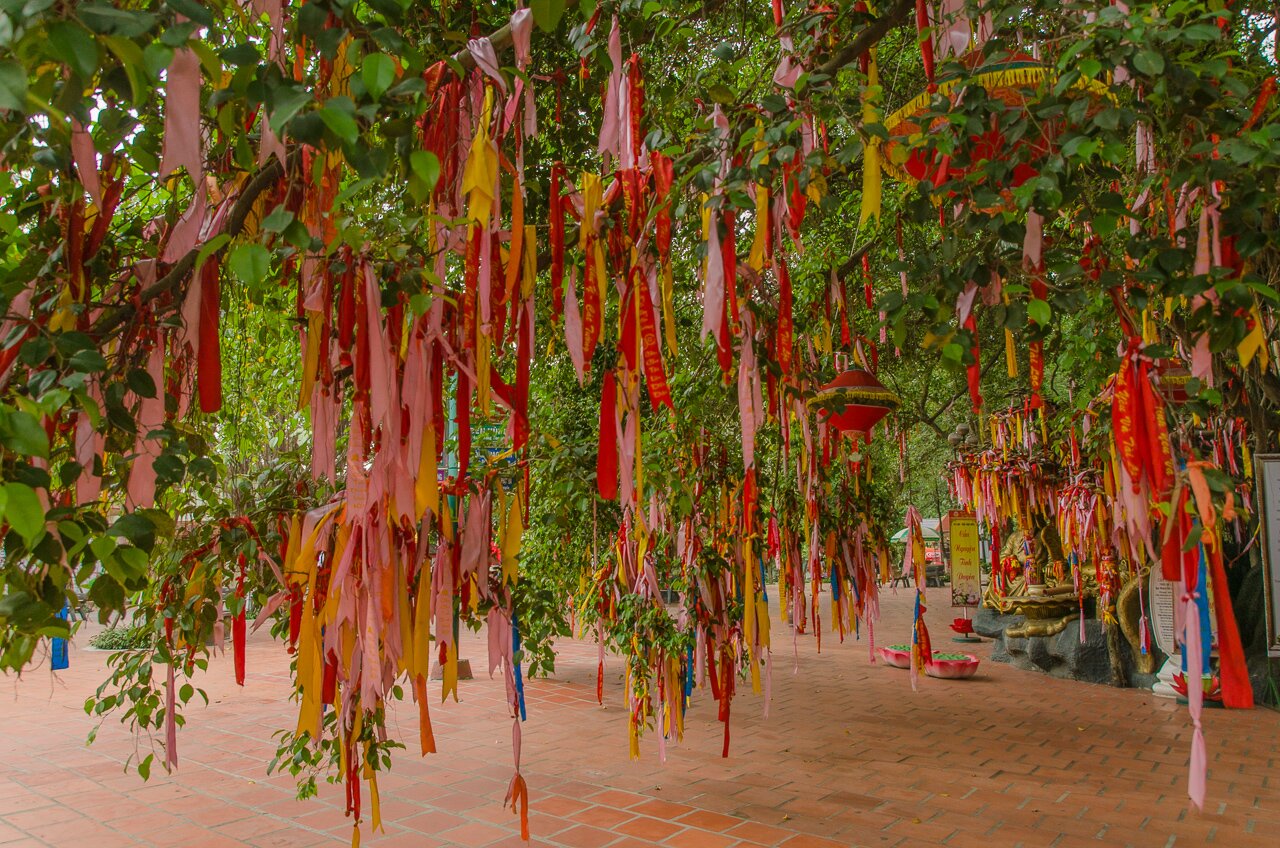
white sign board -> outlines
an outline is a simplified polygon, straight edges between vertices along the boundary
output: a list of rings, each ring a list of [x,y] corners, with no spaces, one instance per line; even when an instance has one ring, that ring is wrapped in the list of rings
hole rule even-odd
[[[1150,612],[1150,622],[1156,643],[1163,653],[1169,656],[1179,654],[1179,648],[1175,622],[1175,606],[1181,595],[1181,583],[1168,581],[1162,577],[1160,570],[1157,566],[1151,570],[1148,589],[1148,604]]]
[[[1255,456],[1255,479],[1258,490],[1259,514],[1263,537],[1264,583],[1266,592],[1268,651],[1272,656],[1280,656],[1280,454],[1261,454]]]

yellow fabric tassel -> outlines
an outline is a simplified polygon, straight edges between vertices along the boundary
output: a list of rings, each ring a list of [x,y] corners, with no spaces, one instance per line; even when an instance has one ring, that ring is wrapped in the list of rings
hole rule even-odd
[[[873,217],[879,224],[882,204],[882,174],[880,141],[877,137],[865,136],[865,144],[861,207],[859,222],[859,230]],[[870,49],[869,54],[867,82],[862,99],[862,125],[878,124],[881,116],[878,106],[880,98],[880,87],[876,49]]]
[[[1262,321],[1256,305],[1250,308],[1250,318],[1254,324],[1252,328],[1238,346],[1237,350],[1242,367],[1247,368],[1256,354],[1259,358],[1260,369],[1266,371],[1269,364],[1269,357],[1266,347]]]
[[[744,568],[743,588],[744,606],[744,633],[751,676],[752,691],[756,693],[761,693],[761,687],[757,652],[755,646],[757,627],[756,580],[753,565],[753,546],[748,538],[743,546]]]
[[[418,517],[422,517],[429,510],[434,516],[439,514],[438,460],[436,454],[436,436],[433,424],[428,423],[424,429],[417,476],[415,483],[415,506]]]
[[[319,348],[319,342],[323,324],[321,313],[308,311],[308,327],[306,335],[306,349],[304,355],[304,367],[298,405],[298,410],[304,410],[309,408],[315,380],[318,368]]]
[[[673,275],[671,266],[668,262],[662,267],[660,275],[661,296],[662,302],[665,340],[670,355],[675,356],[678,352],[675,325],[675,313],[673,299]]]
[[[464,170],[461,192],[467,196],[467,216],[469,221],[486,231],[490,221],[499,167],[497,152],[491,140],[489,129],[493,107],[493,87],[486,86],[483,107]]]

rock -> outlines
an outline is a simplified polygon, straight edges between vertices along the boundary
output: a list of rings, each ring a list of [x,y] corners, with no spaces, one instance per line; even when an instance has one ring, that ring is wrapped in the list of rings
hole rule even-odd
[[[1026,659],[1040,670],[1047,672],[1052,672],[1057,662],[1049,649],[1054,637],[1041,637],[1033,636],[1026,639]]]
[[[978,611],[974,618],[974,633],[987,638],[998,639],[1006,628],[1015,624],[1020,623],[1024,620],[1024,616],[1013,614],[1002,614],[983,605]]]
[[[1080,639],[1080,630],[1078,622],[1073,622],[1062,632],[1051,638],[1050,654],[1061,661],[1065,673],[1058,675],[1088,682],[1108,684],[1112,682],[1111,668],[1107,644],[1107,636],[1101,622],[1094,620],[1086,620],[1085,627],[1086,642],[1082,643]]]
[[[1238,592],[1233,600],[1233,608],[1237,621],[1243,647],[1247,656],[1265,656],[1267,652],[1267,621],[1264,576],[1261,564],[1250,569],[1243,578]]]
[[[1012,638],[1003,632],[997,637],[991,658],[995,662],[1005,662],[1020,668],[1039,671],[1061,678],[1109,685],[1112,680],[1106,633],[1100,621],[1090,619],[1086,621],[1085,633],[1086,641],[1081,644],[1079,625],[1073,621],[1062,633],[1047,637]],[[1021,616],[1001,616],[1007,619],[1021,619]],[[1004,627],[1015,622],[1006,621]]]
[[[1280,681],[1280,658],[1271,658],[1264,653],[1260,655],[1255,655],[1247,658],[1247,666],[1254,695],[1255,704],[1276,707],[1280,707],[1280,701],[1277,701],[1277,681]]]

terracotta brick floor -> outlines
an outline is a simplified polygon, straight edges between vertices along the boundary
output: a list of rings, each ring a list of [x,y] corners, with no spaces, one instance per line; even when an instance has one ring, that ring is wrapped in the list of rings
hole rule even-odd
[[[653,737],[645,739],[641,760],[629,760],[618,660],[608,664],[605,708],[594,703],[595,648],[585,643],[562,643],[555,678],[528,682],[523,754],[532,803],[533,844],[586,848],[774,846],[976,846],[980,847],[1280,845],[1280,717],[1276,713],[1205,711],[1209,759],[1208,800],[1203,814],[1187,810],[1185,786],[1190,727],[1185,709],[1148,694],[1063,681],[984,661],[977,678],[966,682],[927,681],[913,694],[906,672],[868,664],[867,643],[824,637],[821,657],[810,635],[793,642],[775,622],[773,699],[768,719],[747,686],[733,704],[731,758],[720,758],[721,732],[709,694],[699,694],[687,718],[685,739],[660,765]],[[291,779],[264,774],[275,748],[271,731],[294,722],[285,655],[270,639],[256,635],[249,646],[249,685],[233,686],[229,658],[216,659],[204,681],[212,704],[193,708],[179,736],[180,770],[143,782],[120,767],[136,743],[114,720],[103,726],[94,745],[83,744],[92,723],[81,707],[103,675],[105,654],[72,648],[72,668],[54,678],[40,668],[0,684],[0,847],[109,848],[116,846],[313,846],[349,844],[351,828],[342,816],[342,788],[322,784],[319,798],[296,802]],[[480,676],[462,685],[462,703],[431,706],[440,753],[424,760],[404,750],[380,782],[386,834],[364,834],[365,846],[520,846],[515,819],[501,804],[510,775],[510,722],[505,715],[502,684],[483,675],[484,642],[474,637],[463,647]],[[904,641],[909,631],[910,595],[885,596],[877,642]],[[416,710],[406,705],[391,720],[401,739],[416,740]],[[931,617],[935,641],[948,647],[950,611],[939,604]]]

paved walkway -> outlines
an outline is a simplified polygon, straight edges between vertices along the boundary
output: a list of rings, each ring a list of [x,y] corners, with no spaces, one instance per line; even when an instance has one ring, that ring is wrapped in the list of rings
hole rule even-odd
[[[1205,814],[1188,812],[1184,791],[1190,731],[1186,710],[1146,693],[1068,682],[985,662],[972,682],[925,681],[913,694],[906,672],[868,664],[866,643],[825,638],[820,658],[811,636],[798,639],[796,658],[776,622],[773,700],[768,720],[748,688],[734,700],[731,758],[720,758],[721,732],[709,694],[699,694],[687,718],[685,742],[659,764],[654,738],[645,738],[642,760],[629,760],[618,660],[607,667],[605,709],[595,705],[595,648],[584,643],[564,642],[554,679],[529,681],[523,757],[532,803],[533,844],[574,848],[728,848],[732,846],[980,846],[986,848],[1067,846],[1276,845],[1280,833],[1280,717],[1276,713],[1205,711],[1210,771]],[[120,769],[135,743],[114,720],[102,727],[94,746],[83,745],[92,723],[81,707],[103,676],[105,655],[73,647],[71,669],[54,678],[41,669],[0,684],[0,845],[106,848],[117,846],[336,846],[350,842],[340,787],[321,784],[318,799],[296,801],[290,777],[266,777],[265,766],[275,751],[271,731],[294,722],[285,655],[280,647],[259,635],[250,643],[248,685],[233,686],[230,657],[215,660],[205,682],[212,704],[193,708],[179,736],[180,769],[171,777],[158,768],[148,784]],[[393,770],[380,780],[386,835],[364,833],[364,846],[521,846],[514,816],[501,805],[510,775],[510,731],[500,681],[481,676],[462,685],[462,703],[431,707],[440,754],[424,759],[398,750]],[[909,632],[910,594],[886,595],[877,643],[903,642]],[[392,720],[403,740],[417,740],[416,713],[409,704]],[[930,617],[936,643],[948,645],[951,611],[939,605]],[[464,650],[481,672],[484,644],[474,637]]]

